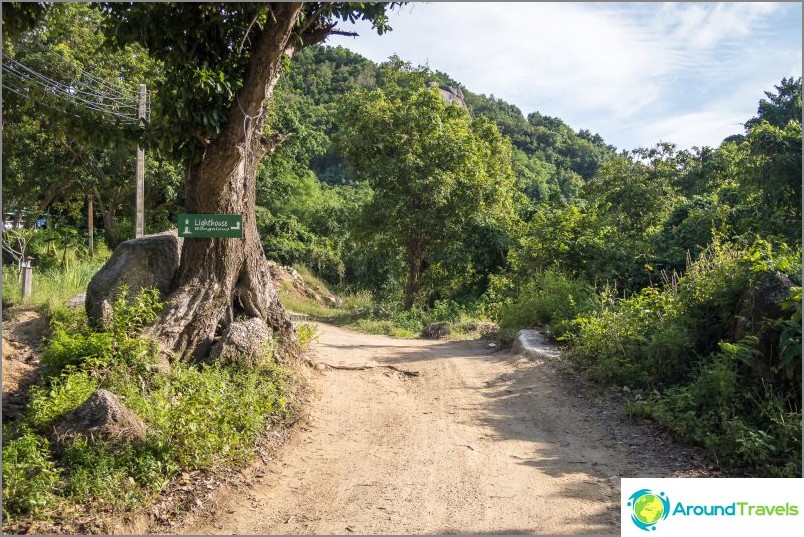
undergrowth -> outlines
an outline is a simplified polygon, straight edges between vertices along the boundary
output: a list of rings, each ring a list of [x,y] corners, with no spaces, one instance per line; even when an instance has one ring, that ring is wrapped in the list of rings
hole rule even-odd
[[[645,397],[628,405],[633,414],[651,418],[685,440],[703,447],[714,461],[722,467],[748,476],[801,477],[801,327],[800,252],[773,251],[768,244],[761,241],[746,249],[716,245],[691,264],[683,276],[668,281],[662,288],[650,287],[625,299],[604,303],[603,309],[576,316],[568,333],[570,355],[593,379],[628,391],[639,390]],[[747,291],[761,278],[788,273],[794,282],[780,319],[765,319],[755,327],[740,318]],[[772,347],[761,348],[760,337],[777,342]],[[749,327],[738,332],[738,324]]]
[[[106,261],[106,257],[100,255],[80,260],[66,268],[53,267],[44,269],[34,268],[30,297],[22,298],[20,276],[16,265],[4,265],[2,269],[3,304],[32,306],[42,310],[45,314],[52,314],[56,311],[65,308],[65,304],[68,300],[85,291],[92,277]]]
[[[79,512],[118,513],[139,508],[152,499],[181,471],[240,464],[249,460],[268,421],[290,414],[286,372],[272,363],[249,371],[217,364],[173,363],[168,374],[157,369],[154,345],[138,336],[140,329],[152,321],[161,307],[157,290],[147,290],[133,298],[125,290],[113,306],[112,320],[104,330],[91,327],[83,310],[56,309],[49,345],[42,356],[42,381],[32,389],[28,407],[22,418],[3,427],[3,527],[14,522],[62,518]],[[53,425],[87,399],[99,387],[112,392],[146,424],[146,438],[138,443],[110,442],[80,434],[56,441],[52,435]]]

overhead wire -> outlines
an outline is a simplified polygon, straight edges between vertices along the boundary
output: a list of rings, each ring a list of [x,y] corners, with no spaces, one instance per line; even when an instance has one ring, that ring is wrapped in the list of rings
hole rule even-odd
[[[30,94],[23,93],[21,85],[27,88],[32,87],[58,97],[72,101],[81,107],[127,121],[139,124],[139,94],[126,95],[125,91],[137,91],[131,88],[116,87],[78,67],[69,66],[85,78],[95,81],[97,86],[86,83],[66,74],[63,69],[54,68],[55,76],[66,79],[73,79],[69,82],[59,81],[32,68],[10,57],[3,50],[2,57],[4,74],[17,79],[18,84],[3,84],[8,90],[30,99]],[[150,96],[146,95],[147,117],[150,117]],[[66,63],[60,56],[59,60]],[[43,50],[42,45],[37,46]]]
[[[72,64],[65,58],[62,55],[54,54],[52,48],[41,42],[37,41],[29,43],[35,46],[33,47],[40,51],[51,55],[64,65],[68,65],[70,69],[82,75],[100,86],[105,86],[111,90],[117,92],[129,92],[131,100],[136,101],[138,97],[138,91],[136,88],[123,86],[115,86],[108,81],[98,77],[82,68]]]
[[[137,106],[126,104],[120,104],[116,102],[111,103],[105,102],[110,96],[82,89],[73,83],[66,83],[57,81],[30,68],[13,59],[7,59],[4,63],[4,69],[7,73],[15,75],[23,81],[31,80],[35,80],[42,84],[47,88],[53,91],[59,91],[63,93],[82,100],[92,99],[94,104],[105,106],[112,106],[115,108],[127,108],[135,110]],[[79,96],[80,95],[86,96],[86,99]]]

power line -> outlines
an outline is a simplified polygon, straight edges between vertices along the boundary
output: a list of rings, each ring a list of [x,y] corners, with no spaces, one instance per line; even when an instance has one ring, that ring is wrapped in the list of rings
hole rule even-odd
[[[109,89],[115,92],[129,92],[130,96],[126,98],[136,102],[138,93],[136,89],[132,87],[120,86],[116,86],[112,84],[107,80],[100,78],[76,65],[71,64],[66,58],[59,54],[54,53],[53,50],[41,42],[37,41],[30,44],[40,51],[51,56],[64,65],[66,65],[73,71],[92,81],[99,86],[105,86]]]
[[[34,80],[42,84],[48,89],[52,91],[58,91],[71,96],[76,97],[80,94],[84,95],[89,99],[93,99],[94,104],[98,104],[104,106],[112,106],[115,108],[129,108],[135,111],[136,107],[132,104],[120,104],[117,100],[110,103],[106,101],[116,98],[107,95],[81,88],[74,83],[64,83],[53,79],[15,60],[6,58],[4,65],[4,70],[8,73],[16,76],[22,81]]]
[[[62,82],[40,72],[10,57],[3,51],[3,72],[10,77],[9,80],[18,79],[18,84],[4,85],[10,90],[24,97],[31,98],[30,94],[23,93],[21,88],[30,89],[36,89],[59,98],[69,100],[83,108],[112,116],[139,125],[140,121],[138,114],[139,96],[127,96],[124,92],[129,89],[124,87],[118,88],[77,67],[73,68],[86,78],[96,81],[99,87],[79,81]],[[56,68],[52,69],[62,78],[68,79],[73,77],[65,75],[63,69]],[[147,118],[150,118],[150,98],[147,98]],[[59,58],[63,62],[67,62],[63,58]]]
[[[87,109],[110,115],[139,125],[139,119],[136,115],[135,107],[124,105],[114,102],[110,103],[104,100],[107,96],[83,90],[72,84],[66,84],[55,80],[15,60],[6,58],[7,60],[3,65],[4,74],[12,81],[17,78],[18,83],[16,88],[9,87],[10,90],[24,96],[20,91],[23,87],[37,89],[54,96],[71,101]],[[126,110],[132,111],[126,114]]]

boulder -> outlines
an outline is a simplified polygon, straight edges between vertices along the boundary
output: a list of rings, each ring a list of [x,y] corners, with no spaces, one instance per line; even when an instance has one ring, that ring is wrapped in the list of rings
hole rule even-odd
[[[272,329],[260,318],[251,318],[245,321],[231,323],[221,338],[213,346],[209,356],[210,360],[225,364],[231,364],[243,369],[251,369],[259,364],[270,360],[269,347],[272,336]]]
[[[146,431],[145,423],[129,409],[124,406],[117,396],[104,389],[97,389],[87,400],[65,416],[54,428],[53,432],[57,443],[61,444],[67,438],[73,437],[79,434],[96,437],[114,443],[137,443],[144,440]]]
[[[786,275],[776,272],[763,274],[746,290],[740,301],[740,307],[735,327],[734,338],[737,342],[748,335],[754,334],[758,339],[758,345],[759,355],[749,365],[749,369],[752,375],[759,377],[767,377],[770,373],[770,365],[778,350],[779,329],[773,326],[768,320],[778,319],[784,317],[783,302],[787,299],[790,289],[794,284]]]
[[[102,326],[109,322],[112,312],[112,305],[116,300],[124,283],[128,285],[131,297],[136,296],[142,288],[156,287],[164,297],[172,291],[172,281],[178,269],[181,255],[182,240],[174,230],[126,241],[120,244],[106,263],[92,278],[87,289],[85,304],[87,315],[91,322]]]
[[[554,358],[559,356],[560,352],[556,346],[548,342],[544,336],[539,330],[531,329],[523,329],[518,332],[513,342],[512,349],[516,354],[522,354],[534,358]]]
[[[67,301],[67,307],[72,309],[76,309],[80,307],[85,307],[86,301],[86,293],[81,293],[72,298]]]
[[[423,338],[432,339],[436,339],[448,336],[451,332],[451,324],[447,321],[442,321],[438,322],[433,322],[426,325],[422,331],[421,336]]]

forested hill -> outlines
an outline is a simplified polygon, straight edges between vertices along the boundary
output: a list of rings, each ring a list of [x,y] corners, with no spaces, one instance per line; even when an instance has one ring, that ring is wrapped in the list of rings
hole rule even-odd
[[[615,152],[615,147],[606,144],[600,135],[584,130],[576,132],[560,119],[535,112],[525,117],[519,108],[499,98],[475,93],[445,73],[436,71],[427,73],[428,80],[460,90],[471,114],[491,119],[514,146],[513,164],[515,172],[533,200],[550,199],[556,201],[575,197],[584,181],[594,176],[603,160]],[[329,135],[338,128],[331,121],[334,102],[345,93],[360,88],[373,88],[382,84],[381,69],[377,64],[343,47],[316,46],[304,50],[293,58],[289,71],[281,83],[281,90],[287,104],[310,111],[309,117]],[[316,156],[312,160],[311,167],[321,179],[334,184],[348,180],[349,175],[339,165],[340,161],[329,152],[327,157]],[[403,63],[397,58],[391,61]]]

